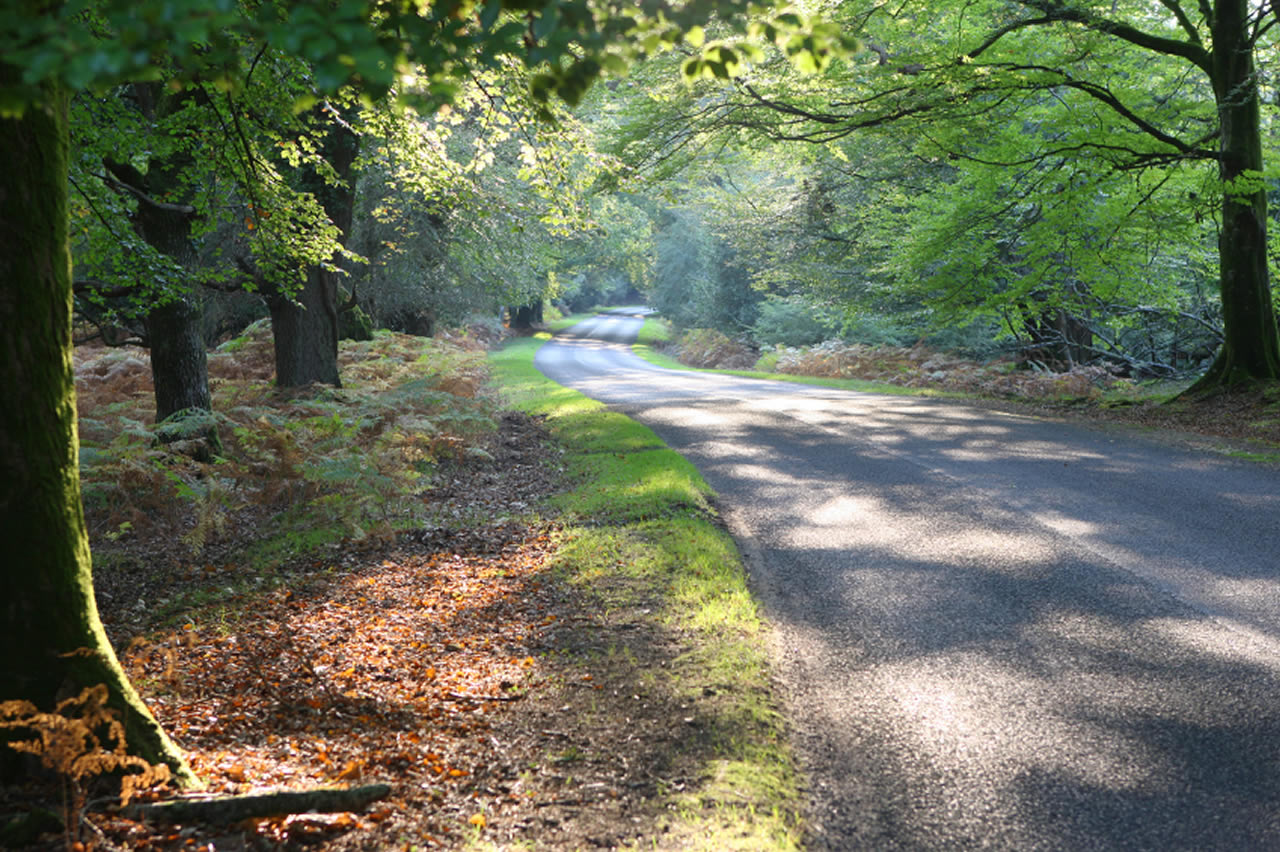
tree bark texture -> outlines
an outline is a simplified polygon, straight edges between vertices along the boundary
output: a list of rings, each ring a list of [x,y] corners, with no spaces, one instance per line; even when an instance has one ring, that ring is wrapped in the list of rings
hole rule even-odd
[[[341,386],[336,353],[339,337],[338,296],[341,273],[317,267],[308,270],[304,286],[291,299],[278,292],[268,297],[274,339],[277,386],[296,387],[315,382]],[[358,150],[358,139],[345,121],[333,121],[330,126],[321,151],[342,182],[337,185],[328,184],[312,169],[302,176],[302,188],[312,193],[320,202],[326,214],[341,233],[342,244],[346,245],[350,237],[355,201],[353,166]]]
[[[81,503],[71,333],[72,301],[67,211],[67,98],[65,92],[49,89],[43,103],[31,105],[21,119],[0,119],[0,148],[6,155],[5,169],[0,170],[0,313],[6,328],[0,339],[0,386],[5,389],[5,405],[0,407],[0,537],[5,553],[0,572],[0,700],[24,699],[50,710],[58,697],[88,685],[106,683],[112,707],[122,714],[129,750],[147,760],[167,763],[185,785],[198,783],[127,679],[104,632],[96,607],[91,577],[91,562]],[[0,82],[19,78],[17,69],[0,64]]]
[[[208,379],[207,354],[201,328],[201,312],[194,294],[183,294],[150,310],[144,320],[150,348],[152,372],[155,395],[157,423],[181,411],[193,409],[212,411],[212,405]]]
[[[1267,202],[1265,188],[1260,187],[1254,192],[1224,194],[1219,249],[1224,342],[1208,372],[1190,391],[1194,393],[1249,380],[1280,378],[1280,342],[1270,290],[1267,251]],[[1218,0],[1213,23],[1212,80],[1220,122],[1219,169],[1222,181],[1230,181],[1251,172],[1261,176],[1263,161],[1257,72],[1248,21],[1250,10],[1249,0]]]
[[[302,288],[291,299],[279,293],[267,298],[272,327],[277,387],[300,387],[314,382],[341,386],[337,360],[338,331],[336,298],[337,290],[336,274],[314,267],[309,270]]]

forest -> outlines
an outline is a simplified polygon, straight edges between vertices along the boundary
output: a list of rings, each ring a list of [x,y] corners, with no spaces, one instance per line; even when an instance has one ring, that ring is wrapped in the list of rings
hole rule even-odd
[[[994,396],[1128,404],[1153,395],[1191,406],[1227,396],[1272,404],[1280,368],[1269,224],[1276,180],[1275,8],[1241,0],[983,0],[775,4],[726,0],[616,4],[604,0],[290,3],[87,0],[49,4],[22,1],[0,29],[0,306],[7,323],[0,372],[9,400],[0,419],[0,521],[7,545],[0,727],[9,741],[82,687],[89,727],[118,716],[117,745],[67,777],[163,766],[179,788],[198,781],[165,729],[201,727],[175,708],[158,723],[176,653],[189,665],[202,630],[183,584],[247,593],[268,566],[326,566],[418,536],[516,552],[527,567],[551,546],[525,511],[557,487],[527,456],[543,454],[543,426],[505,410],[484,351],[602,305],[646,304],[658,312],[672,353],[695,366],[866,378]],[[258,638],[320,685],[339,660],[289,646],[279,620]],[[483,693],[498,703],[534,662],[523,639],[518,651],[487,665]],[[362,778],[356,753],[314,758],[342,782]],[[335,685],[316,693],[363,718],[358,689]],[[442,701],[482,704],[439,671]],[[267,583],[279,618],[293,606],[288,588]],[[431,750],[430,772],[471,775]],[[233,782],[246,762],[227,759],[218,771]],[[206,742],[199,775],[219,764]],[[514,636],[547,627],[538,614]]]

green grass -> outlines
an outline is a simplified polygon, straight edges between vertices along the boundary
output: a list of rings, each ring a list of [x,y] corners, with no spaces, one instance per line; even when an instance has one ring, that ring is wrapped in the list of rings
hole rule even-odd
[[[1255,452],[1239,450],[1229,450],[1224,453],[1231,457],[1245,461],[1264,464],[1276,464],[1280,463],[1280,452]]]
[[[545,324],[553,332],[558,332],[585,320],[594,317],[597,313],[594,311],[586,311],[560,317]]]
[[[669,322],[660,318],[649,316],[645,321],[637,337],[636,345],[652,346],[661,343],[669,342],[673,334],[672,328]]]
[[[603,612],[622,607],[642,611],[673,635],[686,637],[685,651],[660,669],[640,672],[639,677],[656,677],[665,688],[700,709],[700,755],[706,755],[699,785],[667,794],[671,821],[662,846],[705,849],[798,849],[799,797],[794,760],[787,747],[782,719],[770,692],[764,630],[735,543],[715,522],[711,490],[693,466],[665,446],[652,431],[575,392],[547,380],[531,364],[540,340],[524,339],[514,342],[489,358],[496,381],[511,407],[546,417],[549,429],[565,450],[564,463],[571,490],[554,498],[564,524],[556,567],[567,580],[594,597]]]

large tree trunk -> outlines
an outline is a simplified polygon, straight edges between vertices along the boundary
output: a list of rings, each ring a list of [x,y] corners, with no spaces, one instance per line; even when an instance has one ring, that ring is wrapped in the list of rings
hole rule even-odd
[[[71,345],[71,278],[67,223],[67,101],[64,93],[50,91],[44,105],[29,107],[22,119],[0,119],[0,148],[7,156],[0,176],[0,313],[6,324],[0,339],[0,385],[5,391],[5,404],[0,407],[0,539],[5,553],[0,568],[0,699],[26,699],[47,711],[60,696],[86,685],[107,684],[111,705],[122,714],[130,751],[149,760],[168,764],[185,784],[199,783],[130,684],[111,647],[98,616],[91,578],[91,563],[81,504]],[[0,64],[0,84],[19,80],[18,70]]]
[[[309,269],[304,286],[292,299],[276,294],[268,298],[276,357],[276,380],[279,387],[294,387],[316,382],[340,386],[337,360],[338,326],[338,287],[341,274],[318,267]],[[355,199],[353,166],[358,150],[358,138],[345,120],[331,122],[322,150],[323,155],[342,183],[336,185],[328,183],[311,168],[302,175],[302,188],[312,193],[320,202],[325,212],[340,231],[342,244],[347,245],[351,232]]]
[[[212,411],[208,375],[206,346],[201,331],[201,311],[196,295],[179,292],[151,309],[144,320],[151,357],[157,421],[163,421],[179,411],[194,409]],[[162,208],[142,202],[134,220],[135,230],[152,246],[175,261],[185,269],[193,268],[196,261],[191,235],[192,214],[176,206]],[[154,166],[155,178],[143,184],[148,191],[159,195],[168,191],[168,179],[174,176]],[[180,166],[168,164],[175,172]]]
[[[1265,188],[1258,179],[1256,187],[1241,193],[1224,193],[1219,247],[1224,343],[1207,373],[1189,391],[1195,393],[1251,380],[1280,378],[1280,341],[1270,292],[1266,232],[1267,202]],[[1247,20],[1250,12],[1249,0],[1218,0],[1213,28],[1213,84],[1221,128],[1219,154],[1220,177],[1228,182],[1250,173],[1261,179],[1263,164],[1257,76]]]
[[[300,387],[314,382],[341,386],[337,358],[338,327],[336,274],[314,267],[309,270],[304,285],[291,299],[278,294],[267,298],[272,327],[277,387]]]
[[[200,322],[201,314],[195,295],[185,294],[150,310],[144,320],[150,349],[157,421],[162,421],[181,411],[196,409],[211,412],[212,406],[208,380],[207,355]]]

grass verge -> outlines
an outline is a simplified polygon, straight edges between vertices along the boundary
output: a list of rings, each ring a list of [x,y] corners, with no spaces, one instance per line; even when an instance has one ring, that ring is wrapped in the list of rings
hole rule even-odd
[[[1031,404],[1042,403],[1089,405],[1104,409],[1146,405],[1162,405],[1176,410],[1178,395],[1192,383],[1193,379],[1152,379],[1119,382],[1114,386],[1099,387],[1095,396],[1081,397],[1077,387],[1058,395],[1028,392],[1024,397],[1015,392],[990,393],[968,387],[910,386],[867,378],[838,378],[769,371],[695,367],[686,364],[663,352],[661,347],[675,336],[669,323],[661,318],[651,317],[646,320],[632,349],[638,356],[655,365],[667,369],[714,373],[848,390],[886,394],[955,399],[1015,401]],[[1012,371],[1017,375],[1036,376],[1030,371]]]
[[[696,470],[645,427],[543,377],[531,364],[540,340],[526,338],[490,356],[495,378],[510,406],[541,416],[564,449],[563,464],[573,489],[556,497],[563,524],[555,566],[568,583],[580,589],[600,612],[625,612],[627,621],[641,620],[664,635],[672,657],[654,663],[621,652],[608,659],[615,679],[622,668],[638,689],[667,694],[683,715],[669,719],[672,759],[696,756],[699,766],[684,782],[661,787],[668,816],[661,838],[653,841],[662,848],[749,849],[795,849],[800,841],[799,799],[794,761],[786,746],[783,721],[770,690],[763,629],[735,544],[717,523],[710,489]]]

